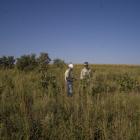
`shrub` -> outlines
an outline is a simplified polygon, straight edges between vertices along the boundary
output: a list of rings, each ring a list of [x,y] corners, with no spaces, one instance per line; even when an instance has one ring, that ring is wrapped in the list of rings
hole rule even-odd
[[[32,55],[24,55],[19,58],[17,58],[17,64],[16,62],[17,69],[22,70],[33,70],[36,66],[37,68],[37,64],[36,55],[34,54],[30,54]]]
[[[119,85],[119,90],[122,91],[126,92],[139,89],[139,85],[140,86],[138,81],[136,79],[132,78],[126,73],[127,74],[124,74],[120,75],[117,79],[117,81]]]
[[[40,53],[40,55],[38,59],[37,60],[39,66],[39,70],[42,71],[46,71],[47,69],[47,67],[51,60],[48,54],[49,53]]]
[[[14,67],[14,65],[15,61],[14,56],[6,56],[8,57],[4,56],[0,58],[0,68],[5,68],[3,69],[9,68],[10,68],[10,69]]]
[[[62,60],[58,58],[53,60],[54,61],[53,64],[58,67],[61,68],[62,68],[66,65],[65,64],[64,60]]]

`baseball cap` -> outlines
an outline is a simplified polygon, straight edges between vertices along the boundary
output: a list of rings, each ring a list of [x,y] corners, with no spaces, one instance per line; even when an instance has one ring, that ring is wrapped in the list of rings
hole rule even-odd
[[[88,62],[84,62],[84,65],[88,65]]]

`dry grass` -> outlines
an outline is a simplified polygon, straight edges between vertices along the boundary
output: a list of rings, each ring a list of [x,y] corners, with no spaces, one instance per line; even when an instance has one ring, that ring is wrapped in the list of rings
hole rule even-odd
[[[43,88],[40,83],[40,75],[37,71],[25,72],[21,72],[14,69],[12,70],[1,70],[0,73],[0,140],[29,140],[27,139],[35,140],[80,140],[140,140],[140,89],[139,84],[135,85],[133,80],[140,82],[140,66],[130,66],[124,65],[120,66],[112,65],[94,65],[92,66],[95,71],[92,85],[92,89],[86,89],[83,93],[79,95],[79,81],[74,81],[74,93],[73,97],[67,97],[65,92],[64,75],[65,68],[54,68],[52,65],[48,73],[50,73],[55,77],[54,81],[49,83],[48,89]],[[127,74],[128,74],[126,85],[132,84],[133,88],[121,90],[117,77]],[[82,65],[76,65],[74,73],[78,79]]]

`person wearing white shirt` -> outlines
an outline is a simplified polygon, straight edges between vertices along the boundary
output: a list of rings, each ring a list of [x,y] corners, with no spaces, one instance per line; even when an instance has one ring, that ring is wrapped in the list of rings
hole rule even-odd
[[[73,92],[73,72],[72,74],[73,68],[73,64],[70,64],[69,63],[68,68],[65,73],[65,79],[67,92],[67,96],[72,96]]]
[[[91,69],[89,67],[88,62],[85,62],[84,65],[84,67],[81,71],[80,78],[81,80],[90,79],[91,77]]]

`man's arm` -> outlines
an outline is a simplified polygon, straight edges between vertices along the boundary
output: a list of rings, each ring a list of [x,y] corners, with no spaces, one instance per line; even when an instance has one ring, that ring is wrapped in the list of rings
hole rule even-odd
[[[83,78],[83,71],[82,69],[80,76],[81,81]]]
[[[66,70],[65,75],[65,81],[67,81],[68,75],[68,70]]]
[[[95,70],[91,69],[90,70],[90,78],[93,79],[93,76],[95,72]]]

